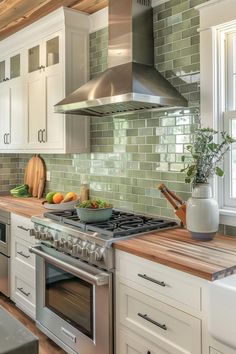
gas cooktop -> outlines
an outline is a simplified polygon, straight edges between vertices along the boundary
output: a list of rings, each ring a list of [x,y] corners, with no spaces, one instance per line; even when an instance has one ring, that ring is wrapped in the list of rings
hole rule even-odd
[[[70,226],[76,227],[82,231],[86,231],[95,232],[103,235],[110,239],[128,236],[165,228],[173,227],[177,225],[175,221],[158,218],[154,218],[146,216],[122,211],[114,209],[111,219],[105,222],[85,223],[80,222],[79,218],[75,210],[62,211],[52,212],[48,212],[44,213],[44,217],[48,218],[57,222]]]
[[[114,210],[111,218],[106,222],[89,223],[87,224],[80,221],[75,210],[67,211],[48,211],[42,216],[33,216],[31,220],[34,222],[34,228],[30,234],[36,238],[38,242],[42,243],[47,246],[55,248],[58,252],[62,252],[73,257],[94,265],[103,269],[114,269],[114,251],[111,246],[116,240],[125,239],[138,236],[145,233],[162,229],[174,228],[178,225],[175,221],[159,218],[155,218],[151,217],[118,210]]]

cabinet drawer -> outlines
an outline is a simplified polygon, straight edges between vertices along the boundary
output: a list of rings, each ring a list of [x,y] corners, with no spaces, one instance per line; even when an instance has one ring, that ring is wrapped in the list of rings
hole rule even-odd
[[[25,263],[24,263],[17,259],[13,259],[11,262],[11,275],[13,278],[16,274],[19,277],[23,280],[24,280],[34,288],[36,287],[36,282],[35,284],[36,278],[36,273],[35,268]]]
[[[12,242],[12,254],[13,260],[17,260],[19,262],[29,266],[33,268],[34,270],[35,266],[35,255],[29,252],[29,248],[31,244],[27,242],[20,238],[17,238],[13,237]]]
[[[167,351],[160,346],[159,345],[154,347],[153,343],[150,343],[141,338],[129,331],[121,329],[120,334],[119,342],[117,346],[117,349],[116,354],[122,353],[123,354],[173,354],[173,352]]]
[[[143,291],[143,292],[155,297],[159,294],[161,297],[165,297],[165,302],[173,300],[178,303],[196,310],[201,310],[201,287],[195,282],[188,279],[186,274],[178,274],[176,271],[164,266],[127,253],[123,253],[119,252],[118,257],[118,270],[121,278],[127,279],[138,285],[138,290]]]
[[[35,243],[35,237],[31,237],[30,234],[30,230],[34,228],[34,225],[29,218],[24,217],[14,214],[12,214],[11,221],[11,233],[12,237],[15,237],[20,238],[26,241],[26,242]]]
[[[198,319],[146,295],[122,284],[120,284],[119,293],[119,304],[118,308],[121,324],[132,330],[137,334],[143,336],[146,340],[151,341],[157,345],[162,344],[163,348],[171,353],[186,354],[186,353],[197,354],[201,354],[201,321]]]
[[[16,304],[19,307],[27,314],[31,317],[35,319],[35,298],[36,292],[34,287],[28,282],[24,279],[24,281],[16,272],[14,275],[13,273],[12,286],[12,294],[11,298]]]
[[[220,352],[217,350],[211,347],[210,346],[209,354],[222,354],[224,353]]]

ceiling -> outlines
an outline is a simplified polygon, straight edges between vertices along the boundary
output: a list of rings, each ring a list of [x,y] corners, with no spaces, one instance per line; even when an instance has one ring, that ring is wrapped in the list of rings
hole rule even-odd
[[[32,23],[42,17],[62,6],[68,7],[91,14],[107,6],[109,0],[32,0],[0,0],[0,40],[1,40],[11,35],[21,29]]]

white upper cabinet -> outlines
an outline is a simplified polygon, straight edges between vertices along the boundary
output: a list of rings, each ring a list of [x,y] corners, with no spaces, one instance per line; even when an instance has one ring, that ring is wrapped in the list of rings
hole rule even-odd
[[[3,81],[0,85],[0,118],[1,116],[0,123],[0,148],[2,149],[6,148],[7,144],[7,138],[9,137],[10,127],[10,89],[8,83],[4,82]]]
[[[65,144],[64,137],[65,128],[64,125],[64,115],[54,113],[54,105],[62,99],[65,95],[65,90],[63,90],[63,76],[62,53],[62,33],[58,32],[42,40],[38,45],[31,47],[27,50],[28,60],[28,98],[28,138],[27,143],[32,149],[37,148],[46,150],[55,148],[64,151]],[[77,116],[78,122],[79,125],[79,120]],[[40,106],[38,110],[38,105]]]
[[[90,145],[89,136],[89,118],[54,113],[54,105],[71,92],[82,85],[88,80],[89,28],[89,18],[87,14],[83,14],[67,8],[60,8],[52,13],[6,39],[0,43],[0,94],[0,151],[19,152],[70,153],[82,153],[89,152]],[[24,43],[24,47],[16,51],[17,43]],[[15,53],[11,53],[13,47]]]

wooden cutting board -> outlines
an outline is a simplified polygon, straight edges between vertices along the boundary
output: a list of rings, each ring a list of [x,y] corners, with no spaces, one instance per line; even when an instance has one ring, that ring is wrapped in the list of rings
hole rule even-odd
[[[25,171],[24,179],[24,183],[28,185],[29,187],[29,192],[33,195],[31,196],[36,197],[41,198],[42,197],[45,186],[46,178],[46,168],[44,160],[38,155],[34,155],[29,161]]]

